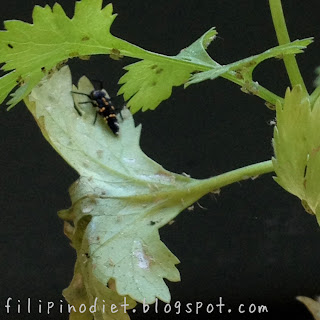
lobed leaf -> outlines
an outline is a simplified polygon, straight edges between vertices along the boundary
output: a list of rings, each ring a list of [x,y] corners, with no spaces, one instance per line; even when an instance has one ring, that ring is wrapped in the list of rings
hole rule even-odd
[[[125,297],[121,296],[114,290],[112,281],[107,286],[100,282],[93,274],[94,267],[92,264],[92,260],[86,252],[88,249],[87,241],[83,237],[87,224],[90,219],[82,219],[77,225],[70,238],[77,251],[77,260],[75,265],[74,276],[68,288],[63,291],[64,296],[70,305],[75,307],[71,309],[70,320],[83,320],[92,319],[92,315],[94,314],[94,319],[107,320],[124,320],[129,319],[127,310],[131,309],[137,304],[129,297]],[[82,311],[85,305],[85,312],[79,312],[81,309]],[[117,308],[111,311],[112,306]],[[124,304],[126,305],[124,309]]]
[[[66,221],[72,221],[76,231],[71,238],[79,256],[88,255],[88,265],[92,265],[92,273],[97,280],[105,286],[114,278],[117,295],[128,295],[137,301],[155,302],[156,297],[166,302],[170,301],[170,293],[163,279],[179,281],[180,277],[175,265],[179,262],[160,239],[158,229],[166,224],[185,208],[208,192],[208,188],[200,188],[197,180],[169,172],[146,156],[139,147],[140,127],[135,127],[130,113],[127,109],[122,112],[124,120],[120,122],[120,136],[114,136],[101,116],[97,118],[97,123],[92,125],[96,113],[90,104],[77,104],[82,114],[80,117],[73,106],[71,79],[70,70],[64,66],[59,72],[55,73],[34,89],[26,102],[46,138],[56,150],[81,176],[70,188],[72,208],[59,212],[60,217]],[[88,93],[94,88],[86,78],[81,78],[78,87],[79,92]],[[74,94],[74,98],[77,103],[89,100],[86,96]],[[84,229],[83,236],[76,236],[78,230]],[[90,216],[85,228],[81,223]],[[81,271],[84,279],[88,276],[88,272]]]
[[[0,104],[15,87],[19,86],[7,103],[12,107],[29,94],[34,86],[55,67],[70,58],[77,57],[88,59],[92,54],[109,54],[111,58],[118,60],[124,56],[136,58],[143,60],[124,68],[128,71],[119,81],[122,86],[118,93],[123,94],[133,112],[140,110],[155,109],[160,103],[171,95],[173,86],[188,85],[220,76],[241,85],[244,91],[253,93],[273,104],[277,101],[278,97],[256,83],[252,81],[252,72],[255,66],[263,60],[271,57],[299,53],[311,40],[307,39],[269,50],[262,54],[231,64],[222,66],[209,57],[206,51],[207,47],[215,37],[217,33],[214,28],[210,29],[201,37],[188,47],[184,49],[176,56],[166,56],[145,50],[113,36],[110,32],[110,27],[116,16],[112,12],[112,4],[102,8],[102,0],[82,0],[76,3],[75,13],[72,19],[68,18],[60,5],[55,4],[52,9],[48,6],[42,7],[36,6],[33,13],[34,24],[30,24],[19,21],[9,21],[5,23],[6,31],[0,31],[0,62],[4,63],[2,68],[6,73],[0,80]]]
[[[215,66],[215,62],[207,54],[206,49],[217,33],[215,29],[212,28],[192,44],[188,47],[184,49],[177,55],[168,59],[164,62],[156,62],[153,60],[144,60],[130,65],[124,68],[128,72],[118,81],[122,86],[117,94],[123,94],[128,106],[133,113],[141,109],[143,111],[155,109],[162,101],[168,99],[171,95],[173,86],[179,86],[187,82],[192,72],[196,71],[199,65]],[[183,63],[184,61],[189,63]]]
[[[33,13],[33,25],[20,21],[5,21],[6,30],[0,32],[0,63],[4,63],[2,70],[9,72],[0,78],[0,104],[15,87],[19,86],[7,103],[11,108],[28,95],[31,91],[50,70],[70,58],[77,57],[87,57],[94,54],[108,54],[115,59],[119,59],[124,56],[139,58],[144,60],[126,68],[129,72],[119,81],[123,85],[119,92],[124,94],[125,98],[130,99],[128,104],[134,112],[142,108],[143,110],[154,109],[162,101],[170,96],[173,86],[178,86],[186,82],[192,72],[198,70],[199,65],[213,65],[210,57],[206,54],[205,49],[213,39],[216,33],[214,29],[210,30],[193,44],[174,57],[168,57],[149,52],[111,35],[110,28],[116,16],[112,12],[111,3],[102,9],[102,0],[82,0],[77,2],[73,19],[68,18],[60,5],[56,3],[52,9],[47,5],[45,7],[35,6]]]
[[[33,24],[15,20],[8,21],[4,23],[6,31],[0,31],[0,63],[4,63],[2,70],[11,71],[0,78],[0,104],[17,85],[21,85],[15,92],[12,99],[7,103],[12,107],[29,94],[34,86],[54,67],[59,63],[73,57],[95,54],[107,54],[116,49],[123,50],[123,42],[110,34],[110,27],[116,16],[112,12],[111,3],[102,9],[102,0],[83,0],[76,2],[75,13],[72,19],[68,18],[60,5],[56,3],[52,9],[47,5],[45,7],[35,6],[33,13]]]
[[[180,66],[175,63],[155,63],[152,61],[145,60],[132,64],[124,68],[128,72],[119,79],[119,84],[123,84],[117,94],[123,94],[125,100],[132,113],[134,113],[142,109],[142,111],[153,110],[164,100],[169,98],[172,93],[172,87],[181,85],[187,81],[193,69]]]
[[[276,108],[277,118],[277,124],[274,130],[274,136],[273,143],[275,154],[273,161],[275,171],[277,175],[275,179],[284,189],[300,198],[307,211],[316,214],[319,222],[320,214],[319,202],[320,188],[319,190],[320,170],[320,133],[318,129],[318,125],[320,120],[320,99],[318,98],[313,106],[310,103],[310,97],[303,92],[300,86],[296,86],[291,90],[288,89],[285,96],[284,105],[278,103]]]

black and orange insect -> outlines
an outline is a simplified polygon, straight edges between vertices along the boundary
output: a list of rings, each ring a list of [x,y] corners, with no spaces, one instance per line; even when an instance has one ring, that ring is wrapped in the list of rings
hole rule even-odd
[[[84,102],[80,102],[80,104],[91,103],[97,110],[96,116],[94,122],[95,124],[98,114],[102,116],[107,123],[112,132],[116,135],[120,134],[119,133],[119,125],[118,120],[116,114],[116,109],[111,99],[103,88],[99,90],[94,90],[89,94],[79,92],[71,91],[75,94],[79,94],[87,96],[91,100]],[[80,115],[82,114],[77,110]]]

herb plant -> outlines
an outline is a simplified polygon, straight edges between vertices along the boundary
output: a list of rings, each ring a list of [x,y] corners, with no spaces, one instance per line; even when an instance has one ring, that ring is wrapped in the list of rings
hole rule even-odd
[[[170,302],[170,292],[164,280],[179,281],[180,276],[176,266],[179,261],[160,239],[158,230],[204,195],[236,182],[275,171],[275,179],[284,189],[300,198],[307,211],[320,217],[319,199],[319,169],[320,134],[318,128],[320,117],[320,85],[309,95],[294,56],[300,53],[312,42],[312,38],[290,41],[282,11],[280,0],[269,0],[270,7],[279,45],[260,54],[226,65],[221,65],[209,56],[206,50],[218,33],[213,27],[175,56],[167,56],[145,50],[112,35],[109,29],[116,16],[111,4],[102,7],[102,0],[82,0],[76,3],[74,16],[71,20],[57,3],[52,8],[36,6],[33,12],[33,24],[13,20],[5,22],[6,31],[0,32],[0,60],[6,73],[0,80],[0,99],[1,103],[17,87],[7,103],[10,109],[23,99],[39,126],[43,135],[51,145],[79,174],[79,178],[70,188],[71,208],[59,212],[59,217],[64,220],[65,231],[77,253],[77,259],[71,284],[64,292],[67,301],[74,306],[92,305],[96,299],[120,306],[125,295],[130,309],[138,302],[154,303],[157,297],[165,302]],[[169,98],[174,86],[188,86],[222,77],[240,86],[244,92],[258,96],[270,107],[276,110],[276,123],[273,141],[275,156],[271,159],[206,179],[200,180],[168,171],[145,155],[139,146],[140,128],[134,126],[132,115],[136,112],[156,109],[162,101]],[[82,102],[89,100],[84,96],[72,96],[71,90],[89,94],[94,88],[87,78],[82,77],[76,87],[72,85],[70,69],[65,65],[68,58],[85,57],[96,54],[105,54],[116,60],[125,56],[142,60],[125,67],[126,73],[119,80],[121,87],[118,94],[123,94],[129,109],[124,109],[119,136],[115,136],[106,127],[103,119],[98,118],[96,125],[91,125],[96,113],[93,108],[84,108]],[[291,84],[282,98],[253,80],[253,72],[258,64],[270,58],[283,59]],[[113,314],[103,311],[99,301],[95,319],[125,319],[129,316],[124,312]],[[69,319],[92,319],[89,310],[82,314],[72,312]],[[75,110],[74,103],[81,114]]]

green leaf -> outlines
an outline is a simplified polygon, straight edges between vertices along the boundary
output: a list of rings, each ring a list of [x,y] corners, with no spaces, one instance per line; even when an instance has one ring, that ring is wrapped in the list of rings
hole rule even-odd
[[[70,315],[70,320],[83,320],[92,319],[93,312],[96,320],[122,320],[129,319],[127,310],[131,309],[137,304],[132,299],[118,295],[114,288],[114,284],[111,280],[107,286],[100,282],[93,274],[94,267],[88,253],[88,244],[87,240],[82,238],[88,223],[90,222],[90,218],[87,216],[77,223],[76,229],[65,222],[65,230],[68,229],[67,233],[77,251],[77,259],[74,272],[74,276],[68,288],[63,291],[64,296],[70,305],[74,306]],[[112,305],[117,306],[113,313],[111,310]],[[79,312],[84,309],[84,305],[86,308],[85,312]],[[125,303],[127,304],[125,310],[123,304]]]
[[[33,13],[33,24],[29,24],[21,21],[12,20],[4,23],[6,30],[0,33],[0,61],[5,63],[2,69],[6,71],[14,70],[0,78],[0,103],[4,100],[9,93],[18,83],[22,85],[13,95],[13,97],[8,103],[12,107],[29,94],[34,86],[55,66],[64,60],[78,56],[84,56],[94,54],[108,54],[116,49],[120,50],[123,49],[123,42],[110,34],[110,27],[116,16],[112,14],[112,5],[110,4],[102,9],[102,0],[84,0],[76,2],[75,14],[72,19],[68,18],[60,5],[56,3],[52,9],[47,5],[43,8],[39,6],[35,6]]]
[[[54,68],[61,65],[70,58],[77,57],[86,59],[95,54],[109,54],[112,59],[118,60],[125,56],[144,60],[125,68],[129,71],[118,82],[123,85],[118,92],[124,94],[125,99],[129,99],[128,105],[134,113],[138,110],[155,109],[160,103],[171,95],[172,88],[187,83],[191,73],[212,70],[208,76],[215,77],[219,75],[243,87],[245,91],[250,91],[272,104],[275,104],[279,97],[252,81],[245,81],[242,77],[247,73],[240,74],[234,71],[229,66],[221,66],[209,57],[206,51],[207,47],[216,35],[216,31],[212,28],[199,39],[175,56],[170,57],[145,50],[113,36],[110,32],[111,25],[116,15],[112,14],[112,4],[102,8],[102,0],[81,0],[76,3],[75,15],[72,19],[68,18],[59,4],[55,4],[52,9],[48,6],[42,7],[36,6],[33,13],[34,24],[30,24],[19,21],[9,21],[5,22],[6,31],[0,32],[0,62],[4,63],[3,69],[6,73],[0,80],[0,104],[18,84],[19,88],[12,94],[12,98],[8,103],[11,108],[30,93],[33,87],[38,84],[40,80]],[[200,77],[207,76],[202,73]],[[251,70],[246,66],[246,70]]]
[[[153,109],[162,101],[170,96],[173,86],[178,86],[186,82],[192,72],[200,67],[196,64],[211,65],[210,57],[206,54],[205,49],[216,34],[215,30],[211,29],[191,46],[175,57],[168,57],[147,51],[115,37],[110,32],[110,27],[116,16],[112,12],[111,3],[102,9],[102,0],[83,0],[76,2],[75,13],[72,19],[68,18],[60,5],[56,3],[52,9],[47,5],[45,7],[35,6],[33,13],[33,24],[14,20],[5,22],[6,31],[0,32],[0,63],[4,63],[2,70],[9,72],[0,78],[0,104],[17,85],[21,86],[12,95],[13,97],[7,103],[11,108],[30,93],[34,86],[57,65],[72,57],[87,57],[94,54],[108,54],[115,59],[119,59],[124,56],[147,59],[126,68],[131,71],[121,79],[120,83],[128,82],[120,90],[127,99],[132,98],[128,104],[134,112],[140,109]]]
[[[39,125],[45,137],[61,156],[80,174],[80,178],[70,189],[72,204],[70,209],[60,212],[60,217],[67,221],[72,221],[75,227],[88,216],[92,217],[79,241],[73,240],[74,247],[89,254],[93,275],[105,286],[111,279],[115,280],[117,293],[122,296],[128,295],[137,301],[155,302],[156,297],[166,302],[170,301],[170,293],[163,279],[174,281],[180,281],[179,273],[175,266],[179,261],[168,249],[160,239],[158,229],[168,223],[180,212],[213,188],[212,185],[201,188],[197,180],[169,172],[146,156],[139,147],[140,127],[135,127],[130,113],[127,109],[122,112],[124,120],[120,122],[120,135],[115,137],[101,117],[97,118],[97,123],[93,125],[95,111],[90,104],[77,104],[83,116],[78,115],[73,105],[70,69],[64,67],[50,78],[43,81],[40,86],[35,88],[26,103]],[[88,93],[94,88],[86,78],[80,78],[78,92]],[[86,96],[74,94],[74,100],[80,102],[89,100]],[[88,244],[88,248],[83,244],[86,240]]]
[[[186,86],[208,80],[212,80],[228,72],[232,71],[237,72],[239,78],[241,78],[248,82],[252,80],[252,73],[256,66],[263,61],[274,57],[279,58],[285,55],[302,53],[305,48],[313,41],[311,37],[303,40],[297,40],[290,43],[272,48],[260,54],[247,58],[238,61],[227,65],[221,65],[217,64],[211,69],[213,70],[206,71],[192,75],[190,79],[186,84]],[[250,87],[246,89],[250,91]]]
[[[177,56],[178,58],[195,63],[204,65],[213,66],[217,65],[217,63],[210,57],[206,51],[211,42],[216,38],[217,32],[215,29],[216,28],[212,28],[209,30],[187,48],[181,50],[181,51]]]
[[[134,113],[141,109],[143,111],[155,109],[162,101],[170,97],[174,86],[179,86],[185,83],[189,78],[192,72],[197,70],[197,64],[210,66],[214,66],[215,62],[211,59],[205,50],[213,39],[217,33],[215,29],[209,29],[203,36],[188,47],[184,49],[177,55],[168,59],[164,62],[156,62],[149,60],[144,60],[130,65],[124,68],[128,72],[118,81],[122,86],[117,94],[124,94],[125,100],[129,100],[127,104],[131,111]]]
[[[296,86],[291,91],[288,89],[285,96],[284,105],[278,103],[276,108],[277,118],[277,124],[274,130],[274,136],[273,143],[275,154],[273,161],[275,171],[277,175],[275,179],[284,189],[300,198],[307,211],[316,214],[319,222],[320,212],[319,204],[320,196],[320,133],[319,129],[320,117],[320,99],[317,99],[314,105],[310,105],[310,97],[305,94],[300,86]]]
[[[173,86],[179,86],[186,82],[190,76],[191,72],[194,70],[189,67],[181,66],[174,63],[155,63],[152,61],[144,60],[133,64],[132,64],[124,68],[128,72],[119,79],[119,84],[123,84],[118,93],[124,95],[124,99],[127,101],[127,106],[130,107],[131,112],[134,113],[141,109],[143,111],[150,110],[154,110],[163,100],[168,99],[171,95]]]

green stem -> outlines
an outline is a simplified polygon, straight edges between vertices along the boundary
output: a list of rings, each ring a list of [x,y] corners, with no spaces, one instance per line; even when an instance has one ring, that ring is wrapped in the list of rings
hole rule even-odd
[[[200,192],[204,194],[208,192],[216,190],[233,183],[252,178],[252,179],[260,175],[272,172],[274,171],[272,160],[262,162],[234,170],[228,172],[208,179],[197,181],[197,185],[201,190]]]
[[[286,44],[291,42],[289,36],[285,21],[282,7],[281,0],[269,0],[269,3],[272,17],[274,26],[279,44],[280,45]],[[302,77],[294,54],[291,55],[287,55],[283,57],[284,61],[287,72],[292,86],[299,84],[307,95],[307,91]]]
[[[271,103],[272,105],[276,105],[277,101],[283,102],[283,98],[280,97],[267,89],[259,84],[259,86],[257,92],[254,94],[259,97],[265,101]],[[220,76],[241,86],[245,85],[244,84],[244,80],[240,79],[233,75],[234,74],[230,71],[226,73]]]

